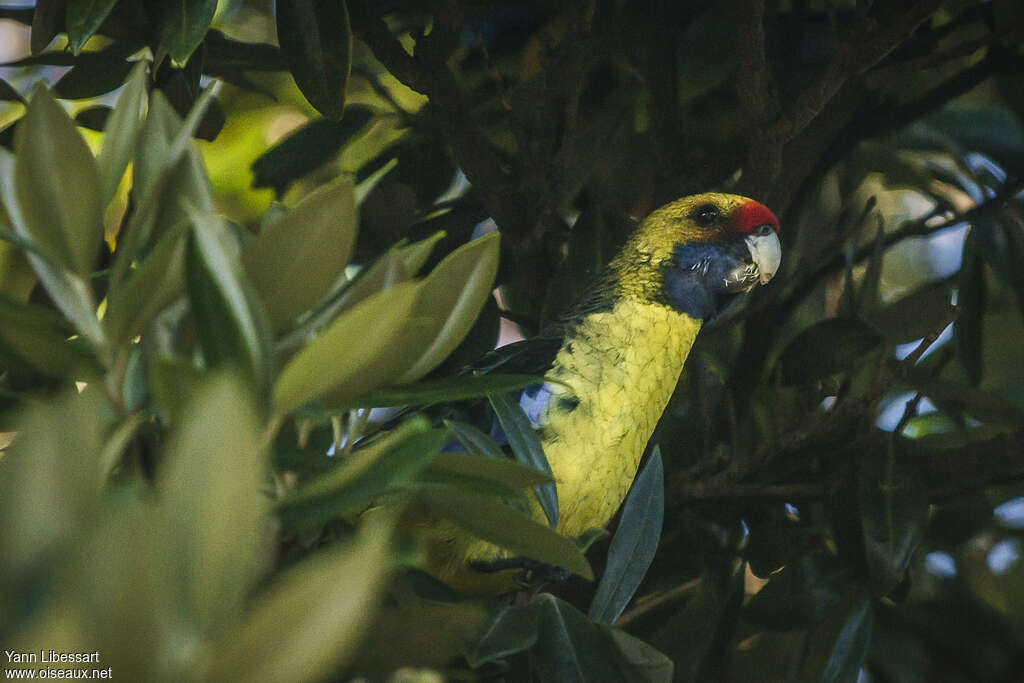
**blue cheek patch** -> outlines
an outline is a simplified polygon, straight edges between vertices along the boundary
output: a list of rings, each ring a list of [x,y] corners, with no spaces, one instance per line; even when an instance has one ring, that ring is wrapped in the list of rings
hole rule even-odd
[[[727,276],[734,268],[749,261],[749,252],[745,244],[741,241],[724,244],[686,244],[677,246],[673,252],[673,257],[664,270],[664,293],[668,304],[678,311],[697,319],[707,321],[718,315],[737,296],[726,290],[724,282]]]

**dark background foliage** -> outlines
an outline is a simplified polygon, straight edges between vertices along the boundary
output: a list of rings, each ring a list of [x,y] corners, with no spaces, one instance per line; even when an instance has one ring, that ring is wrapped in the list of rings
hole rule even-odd
[[[60,443],[25,437],[22,458],[4,451],[5,492],[52,474],[50,494],[6,497],[0,541],[14,559],[0,577],[3,642],[54,646],[39,635],[62,605],[77,605],[82,636],[59,641],[97,647],[118,672],[148,680],[216,679],[242,662],[267,678],[434,677],[522,680],[863,681],[1012,681],[1024,671],[1024,571],[1019,534],[1024,525],[1024,127],[1024,7],[1015,0],[796,0],[497,2],[491,0],[266,2],[51,0],[0,10],[7,62],[0,70],[0,141],[13,189],[0,216],[0,391],[8,433],[70,432]],[[508,605],[460,600],[388,567],[416,563],[416,537],[356,522],[354,511],[379,498],[411,496],[436,512],[462,500],[499,540],[519,490],[545,481],[534,472],[458,462],[436,452],[451,433],[482,455],[495,447],[457,421],[443,429],[417,420],[355,452],[368,464],[356,473],[323,456],[331,444],[347,453],[380,422],[365,407],[445,401],[523,386],[515,376],[484,385],[446,378],[508,333],[537,334],[577,298],[641,217],[665,201],[711,188],[743,193],[768,204],[780,218],[785,255],[779,276],[702,334],[652,443],[659,444],[620,519],[618,536],[594,541],[587,555],[603,588],[579,577]],[[49,127],[72,132],[31,84],[44,79],[99,154],[105,234],[71,238],[66,264],[26,208],[65,201],[61,184],[79,188],[91,162],[46,155]],[[203,525],[219,514],[214,498],[240,508],[207,541],[186,543],[195,571],[152,575],[118,564],[59,561],[61,579],[38,571],[41,559],[114,551],[103,537],[133,539],[135,519],[156,525],[145,551],[163,562],[180,554],[174,523]],[[258,552],[252,525],[268,511],[237,490],[246,475],[223,462],[193,478],[162,461],[187,461],[185,445],[207,454],[269,447],[273,470],[260,483],[282,525]],[[222,648],[216,657],[176,645],[174,595],[152,587],[190,578],[196,596],[215,585],[242,585],[233,604],[189,613],[190,636]],[[110,483],[97,501],[75,508],[52,492],[76,489],[80,444],[91,444]],[[453,324],[423,334],[445,349],[426,359],[409,355],[410,330],[391,320],[412,306]],[[493,239],[440,259],[487,229],[490,218],[501,232],[499,309],[487,296]],[[150,103],[144,125],[119,112],[133,79]],[[306,260],[308,272],[273,284],[274,259],[285,252]],[[40,521],[27,510],[77,511],[89,528]],[[133,651],[133,618],[160,635],[154,650]],[[72,379],[105,389],[96,399],[57,398]],[[233,573],[214,547],[226,540],[246,558]],[[317,631],[318,605],[353,616]],[[226,366],[241,372],[234,390],[205,378]],[[87,607],[121,593],[100,628]],[[463,289],[479,296],[468,309],[440,294]],[[304,299],[294,310],[274,296],[275,286]],[[144,495],[155,477],[167,500],[159,506]],[[195,405],[236,421],[187,417]],[[374,359],[357,350],[362,337],[379,342]],[[649,567],[636,549],[629,538],[656,549]],[[347,264],[362,276],[331,285]],[[553,559],[578,562],[574,549],[560,548]],[[20,233],[13,195],[29,227]]]

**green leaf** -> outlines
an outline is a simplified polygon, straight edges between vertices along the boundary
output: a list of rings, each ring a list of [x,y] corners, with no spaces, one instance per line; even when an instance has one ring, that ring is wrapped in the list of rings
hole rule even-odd
[[[203,39],[213,19],[217,6],[217,0],[175,0],[171,2],[157,2],[148,4],[155,10],[154,17],[161,43],[173,60],[180,65],[184,65]]]
[[[488,662],[501,659],[533,647],[538,638],[538,623],[539,609],[536,603],[522,607],[502,605],[494,614],[488,623],[482,630],[478,638],[464,653],[468,664],[474,669]]]
[[[187,623],[195,623],[203,634],[211,635],[235,620],[256,579],[262,574],[264,557],[262,550],[267,539],[269,504],[261,489],[265,478],[266,454],[261,444],[262,427],[251,401],[253,397],[240,382],[228,377],[216,377],[200,389],[186,410],[179,430],[174,434],[157,482],[159,497],[154,545],[174,561],[169,580],[173,582],[177,605]]]
[[[428,380],[411,384],[389,386],[376,389],[353,399],[353,407],[379,407],[428,404],[458,401],[486,396],[491,393],[512,391],[544,382],[544,378],[531,375],[501,374],[487,374],[483,375],[465,375]]]
[[[839,604],[842,598],[842,588],[847,578],[847,571],[828,555],[815,553],[800,558],[773,575],[767,584],[750,600],[745,609],[746,616],[756,623],[775,630],[786,630],[811,627],[822,620],[829,610]]]
[[[149,322],[182,294],[185,286],[185,258],[188,242],[188,223],[182,221],[176,228],[169,231],[157,242],[152,250],[123,282],[117,284],[107,293],[107,310],[102,322],[109,336],[115,343],[123,343],[140,334]]]
[[[411,276],[417,275],[430,257],[436,244],[447,236],[444,230],[438,231],[426,238],[407,245],[395,248],[394,251],[401,260],[407,273]]]
[[[937,285],[929,284],[890,304],[870,316],[868,320],[887,337],[890,343],[905,343],[920,339],[941,329],[956,318],[956,310],[951,303],[951,288],[944,283]]]
[[[242,625],[228,630],[222,642],[211,649],[202,681],[244,680],[259,683],[281,681],[320,681],[339,670],[354,654],[363,634],[371,625],[377,598],[393,561],[388,529],[378,524],[366,524],[353,542],[313,557],[293,569],[255,601],[254,607]]]
[[[78,55],[87,41],[98,29],[116,4],[118,0],[67,0],[66,17],[66,26],[70,48],[73,54]]]
[[[470,424],[456,420],[445,420],[444,424],[451,432],[467,452],[483,455],[496,459],[504,459],[505,455],[501,449],[487,434]],[[532,472],[537,470],[530,468]]]
[[[411,318],[419,293],[418,283],[402,283],[369,297],[338,317],[320,334],[293,356],[279,373],[274,389],[274,403],[278,411],[288,412],[313,399],[332,392],[331,397],[336,403],[350,403],[353,398],[373,388],[393,381],[398,368],[407,366],[417,351],[408,347],[420,334],[426,323]]]
[[[613,646],[617,654],[617,666],[622,672],[623,680],[633,683],[662,682],[667,683],[673,681],[674,665],[671,659],[650,645],[619,629],[602,625],[601,629],[605,634],[606,638]]]
[[[101,149],[96,159],[99,172],[103,203],[109,202],[114,196],[128,165],[134,154],[137,140],[143,123],[142,109],[146,99],[146,83],[148,64],[145,60],[136,63],[114,108],[110,114],[104,127],[105,133]]]
[[[32,249],[25,252],[26,258],[56,306],[99,353],[106,351],[106,338],[95,313],[96,305],[92,290],[87,280],[55,264]],[[21,209],[16,190],[16,160],[6,149],[0,148],[0,195],[16,236],[29,244],[33,244],[33,237]]]
[[[6,80],[0,79],[0,101],[11,101],[24,103],[25,101],[19,91],[11,85]]]
[[[72,379],[94,374],[99,376],[101,369],[95,360],[81,346],[68,341],[71,334],[64,319],[48,310],[0,297],[0,342],[18,356],[24,359],[38,372],[48,377]]]
[[[63,30],[66,0],[37,0],[35,4],[35,10],[32,21],[32,29],[30,33],[30,47],[33,56],[43,52],[55,36]]]
[[[593,580],[593,574],[588,562],[573,540],[563,537],[553,530],[533,520],[530,516],[512,509],[492,497],[474,495],[449,486],[423,487],[416,495],[437,514],[450,520],[479,538],[524,556],[547,564],[564,568],[589,580]]]
[[[312,307],[328,293],[343,273],[351,255],[355,240],[357,218],[351,178],[343,177],[314,191],[268,226],[245,246],[243,261],[253,284],[260,293],[273,327],[279,329]]]
[[[89,53],[80,56],[76,65],[63,76],[53,87],[55,95],[62,99],[88,99],[98,97],[119,88],[125,81],[134,65],[123,58],[110,55]]]
[[[498,266],[500,237],[499,233],[492,233],[461,246],[443,259],[423,282],[415,314],[432,320],[433,326],[429,334],[430,342],[417,360],[398,377],[398,381],[404,383],[418,379],[438,366],[461,342],[472,327],[487,300],[491,297]]]
[[[928,495],[921,482],[921,477],[909,464],[906,458],[899,458],[891,447],[882,453],[869,453],[863,460],[858,484],[860,512],[866,560],[874,593],[878,596],[885,596],[903,580],[913,553],[923,538],[928,525]]]
[[[660,448],[656,446],[652,454],[636,479],[626,499],[619,524],[609,550],[606,570],[599,584],[588,613],[589,618],[597,622],[609,624],[614,623],[632,598],[644,577],[656,553],[661,534],[664,512],[664,476]]]
[[[465,489],[501,497],[508,496],[515,496],[518,491],[550,481],[550,477],[507,458],[496,459],[474,454],[445,452],[438,454],[427,468],[422,472],[421,479],[427,483],[453,484]]]
[[[89,276],[97,259],[104,230],[102,197],[95,159],[73,123],[64,110],[45,87],[37,86],[33,91],[25,116],[20,121],[16,136],[15,187],[22,216],[35,244],[54,263],[68,268],[80,276]]]
[[[342,464],[333,470],[315,479],[278,504],[278,514],[288,528],[318,524],[361,509],[384,493],[408,483],[435,457],[448,438],[446,429],[431,429],[425,419],[415,418],[407,421],[390,433],[348,456],[337,454],[333,457],[343,460]]]
[[[986,298],[985,268],[981,247],[976,232],[973,228],[968,234],[964,242],[961,267],[958,279],[957,305],[961,312],[954,324],[953,335],[958,357],[970,383],[976,385],[980,383],[983,373],[983,326]]]
[[[801,674],[797,680],[818,683],[856,683],[860,678],[860,672],[870,648],[872,638],[873,612],[871,600],[853,595],[847,597],[837,608],[833,609],[827,619],[810,633],[805,643]]]
[[[516,459],[525,465],[552,477],[551,483],[535,487],[534,491],[549,523],[553,527],[557,527],[559,515],[559,505],[556,488],[552,473],[539,439],[528,418],[518,403],[511,400],[507,394],[490,394],[490,403],[505,433]]]
[[[957,381],[934,377],[921,373],[913,373],[907,378],[911,385],[918,391],[929,398],[945,411],[955,414],[963,412],[985,423],[1015,426],[1024,424],[1024,413],[1015,403],[999,396]]]
[[[278,197],[283,195],[291,183],[329,161],[373,119],[373,111],[366,107],[354,105],[346,109],[344,117],[339,121],[320,119],[310,122],[265,152],[252,163],[253,188],[270,187],[274,189]]]
[[[347,9],[344,0],[289,0],[275,4],[278,40],[290,70],[300,90],[309,102],[327,119],[340,120],[344,110],[346,90],[351,66],[352,38]]]
[[[831,318],[817,323],[799,333],[782,352],[777,365],[781,370],[782,382],[787,385],[801,385],[823,379],[835,374],[856,369],[867,356],[880,350],[884,340],[881,334],[871,326],[855,318]]]
[[[150,391],[162,418],[167,423],[176,423],[189,405],[201,385],[203,374],[191,362],[178,357],[165,354],[156,354],[150,358],[147,378]]]
[[[192,315],[200,345],[208,368],[231,366],[243,370],[252,381],[262,384],[269,372],[269,333],[265,330],[258,310],[253,306],[246,281],[228,228],[221,219],[187,207],[192,216],[193,238],[189,244],[186,261],[186,280]]]
[[[603,633],[578,610],[569,604],[551,595],[543,594],[539,598],[539,635],[535,653],[536,669],[539,680],[543,683],[553,683],[565,681],[604,681],[623,680]]]

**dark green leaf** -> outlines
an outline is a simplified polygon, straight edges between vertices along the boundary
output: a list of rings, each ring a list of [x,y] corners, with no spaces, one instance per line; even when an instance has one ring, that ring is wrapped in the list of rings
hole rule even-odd
[[[879,350],[884,340],[881,334],[871,326],[855,318],[832,318],[820,322],[803,331],[792,340],[782,353],[777,366],[781,369],[783,383],[789,385],[807,384],[843,372],[855,369],[869,355]]]
[[[142,109],[146,96],[147,63],[143,61],[135,65],[109,119],[109,128],[104,124],[105,134],[101,150],[97,157],[104,200],[109,201],[114,195],[134,154],[139,133],[143,124]]]
[[[859,679],[860,669],[867,655],[871,640],[873,613],[870,601],[865,599],[857,604],[850,613],[838,636],[822,677],[822,683],[856,683]]]
[[[241,265],[233,248],[227,226],[220,219],[189,209],[192,215],[193,237],[189,245],[186,262],[186,278],[188,294],[197,335],[208,368],[228,366],[242,370],[257,385],[262,384],[267,375],[269,358],[268,339],[269,335],[258,311],[253,304]]]
[[[953,321],[956,316],[956,310],[951,303],[951,288],[943,283],[937,285],[929,284],[890,304],[870,316],[869,321],[885,335],[891,343],[905,343],[916,340],[941,330],[944,325]]]
[[[993,159],[1019,177],[1024,173],[1024,129],[1019,121],[1009,109],[997,104],[953,101],[926,118],[927,125],[955,140],[964,150],[981,152]]]
[[[25,103],[25,101],[21,94],[5,80],[0,79],[0,101],[12,101]]]
[[[45,50],[55,36],[64,29],[65,8],[66,4],[65,0],[37,0],[32,22],[32,29],[30,35],[30,46],[32,54],[36,55]]]
[[[539,439],[528,418],[518,403],[511,400],[507,394],[490,394],[489,399],[492,407],[505,433],[514,455],[522,464],[551,476],[551,470]],[[559,512],[559,506],[555,482],[534,488],[541,506],[551,526],[557,527]]]
[[[94,98],[119,88],[124,82],[133,67],[133,63],[120,58],[89,54],[80,56],[78,63],[61,78],[54,86],[55,95],[63,99],[83,99]]]
[[[279,196],[283,195],[292,182],[322,165],[335,156],[346,143],[363,129],[373,116],[372,110],[359,106],[352,106],[346,109],[345,115],[339,122],[323,119],[314,120],[289,136],[256,159],[252,166],[253,176],[253,187],[272,187]]]
[[[908,378],[911,385],[917,390],[929,398],[945,411],[955,414],[963,412],[985,423],[1013,426],[1024,424],[1024,412],[1012,402],[999,396],[959,382],[917,373],[912,373]]]
[[[614,623],[632,598],[644,577],[653,559],[659,543],[664,515],[664,475],[660,449],[656,446],[647,463],[636,479],[627,497],[622,510],[622,516],[609,550],[606,570],[598,587],[588,613],[589,618],[595,621],[608,624]]]
[[[299,89],[310,103],[327,119],[337,120],[342,118],[348,79],[351,66],[352,38],[347,10],[344,0],[290,0],[275,3],[279,44]]]
[[[484,375],[466,375],[427,380],[411,384],[390,386],[373,390],[352,400],[353,407],[378,407],[427,404],[458,401],[486,396],[491,393],[512,391],[543,382],[543,378],[531,375],[517,375],[488,374]]]
[[[161,42],[173,60],[183,66],[202,41],[213,18],[217,7],[217,0],[175,0],[170,2],[164,1],[150,2],[149,6],[154,12],[154,16]]]
[[[186,409],[191,404],[196,392],[201,385],[204,374],[189,361],[178,357],[164,354],[156,354],[149,360],[148,381],[150,391],[163,420],[168,423],[176,423]]]
[[[535,653],[538,678],[544,683],[560,683],[564,681],[609,681],[622,680],[612,653],[600,628],[588,620],[586,616],[571,605],[551,595],[545,594],[540,596],[539,635]]]
[[[481,632],[477,640],[465,651],[464,656],[471,667],[477,668],[485,663],[503,658],[523,651],[533,646],[538,640],[538,606],[534,604],[522,607],[502,606],[493,616]]]
[[[833,558],[816,552],[796,560],[771,577],[769,581],[748,603],[745,611],[748,618],[757,623],[776,630],[788,630],[796,628],[809,628],[823,619],[829,609],[839,604],[842,598],[842,589],[847,573]]]
[[[1008,263],[1009,284],[1013,289],[1018,308],[1024,316],[1024,221],[1014,219],[1004,221],[1002,226],[1006,239],[1006,252]]]
[[[67,0],[66,17],[66,26],[69,42],[69,46],[73,54],[78,55],[88,39],[95,33],[117,2],[117,0]]]
[[[885,596],[903,580],[912,555],[924,536],[928,522],[928,496],[919,476],[905,458],[898,458],[891,448],[879,453],[869,453],[862,461],[859,484],[859,501],[865,553],[873,590],[877,596]]]
[[[72,333],[63,317],[48,310],[0,297],[0,340],[6,348],[25,360],[37,371],[49,377],[69,379],[80,378],[84,374],[99,373],[99,366],[83,347],[67,341]]]
[[[229,38],[216,29],[209,29],[205,39],[205,51],[204,72],[214,76],[219,76],[219,71],[223,69],[241,68],[254,71],[285,71],[287,67],[279,49],[275,46],[265,43],[246,43]]]
[[[386,492],[409,482],[436,456],[448,437],[446,429],[431,429],[423,418],[415,418],[402,424],[399,428],[348,456],[337,454],[333,457],[346,459],[337,468],[315,479],[279,503],[278,511],[283,523],[290,528],[313,525],[359,510]]]
[[[438,514],[454,522],[479,538],[509,550],[515,553],[547,564],[564,568],[589,580],[593,580],[593,574],[588,562],[573,540],[563,537],[553,530],[535,521],[529,516],[513,509],[491,497],[475,495],[452,487],[440,486],[420,489],[416,496]]]
[[[649,644],[617,628],[604,626],[600,627],[609,643],[613,646],[617,656],[617,665],[622,673],[622,679],[631,683],[639,683],[658,682],[667,683],[673,680],[674,666],[673,661]]]
[[[505,455],[501,449],[487,434],[470,424],[455,420],[445,420],[445,424],[462,446],[470,453],[475,453],[497,459],[504,459]]]
[[[983,324],[986,298],[985,269],[977,233],[972,229],[965,239],[962,256],[962,263],[958,281],[957,305],[961,312],[954,324],[953,335],[959,360],[971,384],[977,385],[983,376],[982,351]]]
[[[80,110],[76,113],[74,121],[79,126],[99,132],[104,132],[108,120],[113,110],[110,106],[98,105],[85,108]]]

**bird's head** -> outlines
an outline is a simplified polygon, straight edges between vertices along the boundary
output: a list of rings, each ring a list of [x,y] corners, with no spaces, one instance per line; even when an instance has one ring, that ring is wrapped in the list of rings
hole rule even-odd
[[[770,281],[777,271],[781,260],[781,246],[778,238],[779,224],[773,213],[761,203],[742,196],[720,193],[706,193],[682,198],[658,208],[643,221],[612,265],[623,294],[660,301],[694,317],[705,320],[715,316],[733,296]]]

